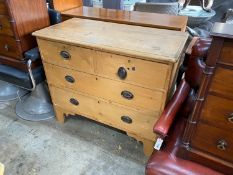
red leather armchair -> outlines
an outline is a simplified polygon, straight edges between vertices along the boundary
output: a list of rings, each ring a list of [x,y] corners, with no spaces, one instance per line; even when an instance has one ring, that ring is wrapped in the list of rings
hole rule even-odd
[[[204,66],[204,62],[209,48],[211,43],[211,39],[198,39],[195,44],[192,50],[188,63],[187,69],[185,73],[185,77],[180,83],[175,93],[166,107],[160,118],[157,122],[154,127],[154,132],[160,136],[158,137],[166,142],[162,147],[160,151],[154,151],[148,162],[146,166],[146,175],[218,175],[222,173],[220,173],[196,163],[186,160],[179,158],[177,154],[186,122],[186,119],[192,110],[194,105],[195,97],[199,87],[200,79]]]

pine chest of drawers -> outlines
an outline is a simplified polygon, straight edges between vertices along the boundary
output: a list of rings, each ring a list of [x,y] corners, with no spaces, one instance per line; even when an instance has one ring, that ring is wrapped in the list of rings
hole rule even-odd
[[[64,116],[67,114],[78,114],[122,130],[144,143],[144,150],[148,155],[153,149],[152,145],[155,138],[152,129],[155,122],[163,110],[164,106],[174,84],[177,71],[181,60],[181,56],[187,40],[187,34],[181,32],[164,30],[110,23],[105,22],[74,18],[57,25],[35,32],[42,57],[56,114],[59,121],[64,122]]]

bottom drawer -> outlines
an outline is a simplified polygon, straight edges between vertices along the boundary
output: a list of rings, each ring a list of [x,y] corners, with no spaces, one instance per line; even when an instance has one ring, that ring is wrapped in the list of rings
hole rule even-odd
[[[6,56],[15,58],[20,59],[22,59],[20,54],[19,46],[15,39],[14,38],[9,36],[5,36],[1,35],[0,38],[0,54]]]
[[[53,101],[54,104],[66,110],[74,113],[80,115],[90,118],[94,120],[114,127],[150,140],[155,140],[155,135],[153,132],[153,126],[158,117],[158,113],[151,111],[140,111],[129,108],[122,106],[110,103],[106,101],[91,97],[83,94],[60,89],[50,86],[50,89]]]
[[[204,124],[198,124],[193,138],[191,144],[192,147],[206,152],[216,156],[220,158],[224,159],[227,161],[233,161],[233,140],[232,133],[230,132],[225,131],[221,129],[217,128]]]

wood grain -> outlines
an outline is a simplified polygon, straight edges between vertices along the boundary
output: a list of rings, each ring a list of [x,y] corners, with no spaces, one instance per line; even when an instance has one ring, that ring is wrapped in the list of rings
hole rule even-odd
[[[169,78],[170,74],[169,70],[172,69],[172,65],[165,64],[156,62],[147,61],[130,57],[123,56],[102,52],[92,50],[53,42],[44,40],[37,40],[40,46],[42,58],[45,62],[80,71],[92,74],[95,74],[99,76],[140,86],[155,90],[166,91],[170,80]],[[120,79],[117,73],[120,67],[124,67],[127,72],[127,77],[123,80]],[[72,57],[68,60],[64,60],[60,55],[60,51],[67,51]]]
[[[61,12],[62,11],[63,11],[75,8],[83,5],[83,4],[82,0],[52,0],[53,8],[56,10]]]
[[[149,13],[133,11],[127,11],[111,9],[89,7],[81,6],[81,7],[70,9],[72,10],[63,11],[62,14],[63,20],[66,20],[75,17],[79,18],[97,20],[111,22],[125,24],[140,26],[157,28],[173,30],[181,31],[185,31],[187,22],[187,17],[181,16],[175,16],[163,14]]]
[[[37,45],[36,42],[35,38],[31,35],[31,33],[37,30],[41,29],[50,25],[47,7],[45,1],[43,0],[32,0],[34,1],[28,0],[21,1],[15,0],[7,0],[7,5],[9,9],[9,15],[13,21],[12,24],[14,31],[16,40],[19,40],[21,44],[19,45],[21,46],[20,50],[21,54],[26,51],[33,48]]]
[[[198,124],[197,128],[193,137],[191,144],[193,148],[197,148],[212,155],[213,155],[228,161],[233,161],[233,157],[228,155],[233,155],[233,146],[232,133],[204,124]],[[223,140],[227,142],[226,150],[221,150],[217,148],[218,142],[221,140]]]
[[[154,140],[155,135],[152,130],[153,124],[159,115],[151,111],[144,111],[144,112],[129,108],[119,105],[91,97],[84,94],[78,93],[68,92],[61,89],[50,86],[51,91],[54,104],[75,114],[82,115],[89,118],[102,123],[118,128],[127,132],[133,133],[135,134],[151,140]],[[123,122],[121,119],[122,116],[128,116],[132,119],[132,123],[130,124]],[[79,101],[79,105],[77,106],[71,104],[70,101],[71,98],[75,98]]]
[[[210,87],[210,91],[215,92],[224,96],[228,98],[229,98],[233,99],[233,71],[230,69],[226,69],[219,67],[216,70],[215,74],[213,78],[213,82]],[[227,82],[226,80],[227,77]]]
[[[184,47],[186,43],[188,36],[186,33],[181,32],[157,29],[119,24],[90,20],[73,18],[60,24],[43,29],[33,33],[33,35],[39,38],[61,42],[65,42],[70,44],[84,47],[93,48],[98,50],[110,52],[123,54],[127,56],[132,56],[154,61],[167,62],[177,62],[181,55]]]
[[[233,58],[232,60],[233,56],[233,48],[232,50],[233,46],[233,43],[228,40],[226,40],[225,44],[224,42],[224,47],[223,47],[219,62],[224,64],[229,65],[233,67]]]
[[[212,95],[208,95],[203,108],[201,115],[201,120],[206,122],[206,123],[216,127],[218,127],[224,130],[229,130],[229,132],[233,131],[233,101],[228,99]],[[232,121],[231,119],[232,117]]]
[[[0,0],[0,15],[7,15],[8,11],[7,13],[7,8],[5,4],[5,0]]]
[[[19,51],[19,47],[20,47],[19,43],[17,43],[14,37],[6,36],[2,35],[0,38],[0,54],[5,56],[12,57],[19,59],[22,59],[21,55]]]
[[[14,35],[13,30],[12,30],[9,17],[4,15],[0,15],[0,32],[1,36],[3,34],[7,35],[12,36]]]
[[[115,102],[123,105],[128,106],[139,109],[146,109],[159,112],[163,106],[164,93],[162,92],[152,90],[124,83],[96,76],[80,72],[62,68],[44,63],[46,74],[50,84],[57,87],[65,89],[70,89],[97,97],[102,98],[110,102]],[[125,99],[121,94],[122,92],[127,90],[132,93],[134,96],[132,100]],[[67,82],[65,78],[67,76],[71,76],[75,81],[74,83]]]

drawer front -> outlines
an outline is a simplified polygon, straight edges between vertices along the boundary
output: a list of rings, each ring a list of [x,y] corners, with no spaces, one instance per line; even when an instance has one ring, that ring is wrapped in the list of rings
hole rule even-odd
[[[5,15],[9,12],[7,12],[7,8],[4,1],[2,0],[0,0],[0,15]]]
[[[0,34],[2,35],[6,35],[13,36],[13,31],[11,27],[11,25],[9,21],[10,20],[9,17],[2,15],[0,15]]]
[[[204,124],[199,123],[196,129],[195,134],[192,140],[191,145],[193,147],[211,154],[215,156],[219,157],[228,161],[233,161],[233,141],[232,132],[228,132],[224,130],[217,128]]]
[[[218,67],[216,70],[215,74],[213,78],[213,80],[211,84],[210,90],[218,93],[219,94],[223,95],[229,98],[232,98],[233,100],[233,70],[221,68],[222,67]]]
[[[120,80],[129,83],[134,84],[148,88],[153,89],[166,89],[169,83],[169,65],[160,63],[142,60],[123,56],[107,53],[101,52],[97,52],[96,57],[96,68],[97,74],[111,79]]]
[[[233,44],[232,40],[230,43],[230,41],[226,41],[224,44],[221,54],[220,58],[220,62],[231,65],[233,66]]]
[[[38,39],[38,43],[43,61],[49,63],[63,67],[71,69],[79,70],[80,71],[94,74],[93,56],[95,56],[95,52],[93,50],[81,48],[63,44]]]
[[[91,97],[76,93],[71,92],[50,86],[50,89],[53,101],[54,104],[66,110],[92,119],[96,121],[101,122],[106,124],[135,134],[140,135],[144,138],[150,139],[150,140],[155,138],[155,135],[153,133],[153,123],[158,119],[158,114],[150,111],[139,112],[139,111],[112,104],[106,101],[99,100]]]
[[[226,130],[230,130],[228,131],[231,132],[233,131],[233,100],[231,100],[224,98],[219,97],[211,95],[209,95],[205,101],[204,107],[202,111],[201,118],[201,120],[203,120],[214,126],[219,127],[222,129]]]
[[[43,59],[46,62],[57,65],[67,68],[73,69],[84,72],[94,74],[111,79],[128,83],[152,89],[167,90],[169,82],[169,65],[165,64],[148,61],[122,56],[82,48],[43,40],[38,40]]]
[[[11,57],[16,58],[20,58],[19,49],[19,47],[16,41],[13,37],[5,36],[2,35],[0,38],[0,55],[8,56]]]
[[[56,66],[50,64],[44,63],[47,78],[49,83],[57,87],[66,88],[72,89],[72,90],[81,92],[86,93],[92,96],[97,96],[95,97],[103,98],[107,100],[135,108],[139,108],[147,109],[155,111],[160,111],[164,103],[166,98],[164,98],[164,93],[128,84],[96,76],[81,72],[67,69]]]

